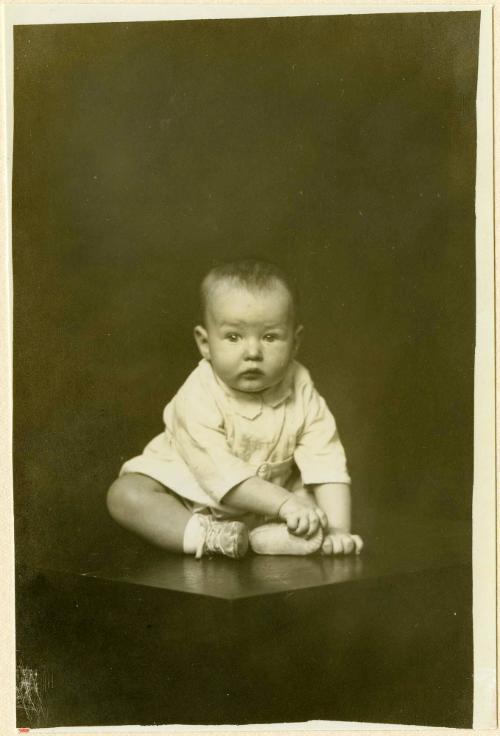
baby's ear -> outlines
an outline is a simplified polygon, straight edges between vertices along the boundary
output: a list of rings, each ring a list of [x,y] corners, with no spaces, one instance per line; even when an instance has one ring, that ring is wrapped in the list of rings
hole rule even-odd
[[[203,358],[210,360],[210,353],[208,339],[207,331],[203,326],[197,325],[194,330],[194,336],[199,350]]]
[[[300,346],[302,338],[303,332],[303,325],[299,325],[295,330],[294,337],[294,352],[295,354],[298,350]]]

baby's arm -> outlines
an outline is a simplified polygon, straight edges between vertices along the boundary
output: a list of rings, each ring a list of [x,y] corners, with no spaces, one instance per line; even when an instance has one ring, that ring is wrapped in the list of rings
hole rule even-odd
[[[328,522],[322,548],[324,555],[360,553],[363,546],[363,540],[357,535],[351,533],[351,493],[349,484],[343,483],[326,483],[313,486],[314,496],[318,505],[325,512]]]
[[[172,418],[172,434],[175,438],[177,450],[204,490],[216,501],[240,510],[277,518],[285,521],[290,532],[300,536],[311,536],[317,532],[319,527],[328,523],[323,512],[315,504],[312,508],[285,489],[255,476],[255,469],[233,453],[227,441],[224,419],[216,402],[208,393],[195,386],[196,390],[192,395],[181,392],[177,395]]]
[[[256,476],[252,476],[234,487],[225,496],[223,502],[234,508],[280,519],[286,523],[289,530],[293,535],[312,537],[318,530],[320,526],[326,529],[328,522],[327,516],[321,508],[304,502],[294,494],[281,487]]]

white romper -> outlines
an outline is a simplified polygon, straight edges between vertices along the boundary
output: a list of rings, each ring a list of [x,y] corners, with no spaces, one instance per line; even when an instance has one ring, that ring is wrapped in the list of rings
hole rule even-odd
[[[335,421],[324,400],[317,392],[306,368],[294,360],[282,382],[260,394],[244,393],[230,389],[215,375],[209,362],[202,359],[164,410],[165,430],[147,445],[142,454],[124,463],[120,473],[140,473],[153,478],[187,501],[194,510],[209,509],[217,515],[236,515],[241,513],[224,505],[223,498],[234,486],[255,475],[292,490],[311,484],[350,482],[344,450],[339,437]]]

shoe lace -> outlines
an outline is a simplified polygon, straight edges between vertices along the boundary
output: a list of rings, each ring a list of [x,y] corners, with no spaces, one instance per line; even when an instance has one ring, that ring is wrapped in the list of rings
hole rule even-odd
[[[205,549],[208,551],[223,551],[223,545],[221,539],[222,535],[224,532],[224,525],[216,522],[211,522],[207,528],[205,540]]]
[[[221,537],[224,531],[224,527],[223,525],[205,517],[201,517],[202,527],[198,544],[195,555],[196,559],[200,559],[207,552],[211,552],[222,551],[222,546]]]
[[[227,546],[221,538],[226,530],[224,525],[225,524],[207,519],[203,523],[203,529],[198,544],[195,555],[196,559],[200,559],[207,552],[222,552],[227,555]]]

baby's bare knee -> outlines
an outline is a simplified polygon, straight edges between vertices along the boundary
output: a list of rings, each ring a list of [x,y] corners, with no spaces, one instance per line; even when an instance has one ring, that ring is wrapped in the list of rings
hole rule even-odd
[[[107,506],[110,514],[114,519],[120,523],[126,522],[140,512],[144,505],[145,497],[148,493],[155,492],[163,488],[161,485],[152,479],[138,474],[130,473],[119,477],[110,487],[107,494]]]

